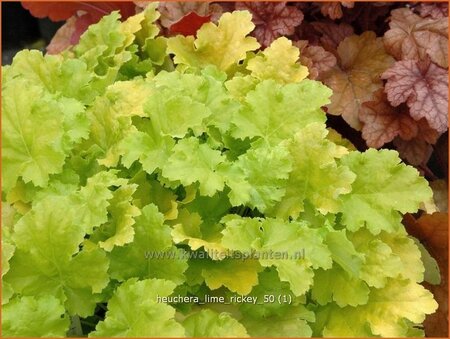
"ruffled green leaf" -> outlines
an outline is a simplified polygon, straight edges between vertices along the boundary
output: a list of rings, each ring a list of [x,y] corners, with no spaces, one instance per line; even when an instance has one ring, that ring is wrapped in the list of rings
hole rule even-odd
[[[226,313],[220,313],[220,314],[208,309],[203,310],[188,316],[183,322],[183,326],[185,327],[187,337],[202,338],[223,337],[221,338],[234,337],[248,337],[246,330],[238,321]]]
[[[37,297],[25,296],[11,300],[11,302],[2,308],[2,336],[11,338],[16,337],[65,337],[68,330],[70,322],[68,318],[65,314],[65,310],[60,300],[50,294]]]
[[[175,309],[168,305],[158,301],[158,297],[162,298],[171,295],[176,285],[172,282],[160,279],[148,279],[139,281],[136,279],[129,279],[118,287],[114,294],[108,303],[108,310],[104,321],[99,322],[94,332],[90,333],[89,337],[182,337],[185,333],[183,328],[179,323],[174,320],[175,313]]]
[[[187,257],[184,256],[184,251],[173,246],[170,227],[164,224],[164,216],[160,213],[155,205],[151,204],[146,206],[141,210],[142,215],[136,218],[136,223],[133,225],[134,229],[134,241],[121,247],[115,247],[108,256],[110,260],[110,267],[109,272],[112,278],[122,281],[134,277],[138,277],[142,279],[153,278],[157,278],[169,280],[179,284],[185,281],[184,272],[187,268]]]
[[[289,149],[292,160],[293,167],[286,186],[286,193],[281,200],[273,209],[269,211],[269,215],[273,215],[287,219],[290,217],[296,219],[303,210],[304,201],[307,200],[320,212],[324,214],[329,213],[336,213],[341,209],[339,198],[340,195],[351,192],[351,183],[355,180],[355,175],[345,166],[339,165],[336,160],[348,152],[344,147],[338,146],[326,139],[327,132],[322,124],[313,123],[304,128],[294,136],[293,142],[289,145]]]
[[[104,252],[98,249],[89,250],[85,249],[79,251],[79,246],[84,241],[85,229],[78,224],[76,209],[67,208],[68,201],[60,197],[50,196],[48,198],[39,202],[16,224],[13,238],[17,248],[15,253],[10,262],[11,268],[4,278],[12,287],[15,292],[30,296],[41,295],[46,293],[57,296],[66,306],[70,314],[90,315],[94,309],[96,301],[94,294],[102,291],[109,281],[109,277],[107,273],[108,261]]]
[[[397,257],[401,262],[401,268],[397,272],[398,276],[404,279],[409,279],[415,282],[422,282],[424,278],[424,272],[425,270],[424,265],[421,259],[421,255],[420,250],[413,238],[407,235],[402,225],[401,232],[396,234],[383,232],[380,235],[381,240],[391,248],[393,255]]]
[[[135,42],[127,49],[133,53],[130,60],[123,64],[120,70],[120,74],[125,77],[130,78],[141,75],[143,76],[149,73],[160,69],[173,68],[171,59],[167,54],[167,38],[161,36],[157,36],[160,31],[158,25],[154,22],[161,16],[156,10],[158,3],[149,3],[144,10],[144,11],[136,15],[136,21],[140,22],[141,28],[135,34]],[[134,30],[134,22],[128,27]]]
[[[249,12],[243,11],[236,11],[232,13],[224,13],[221,17],[217,26],[212,23],[205,24],[197,31],[197,38],[190,36],[185,37],[180,35],[168,39],[168,52],[175,55],[174,60],[176,64],[181,64],[196,67],[205,67],[212,64],[224,72],[245,58],[247,52],[257,49],[259,45],[255,38],[247,36],[255,27],[251,20],[251,16]]]
[[[127,134],[125,138],[121,140],[119,147],[119,152],[122,156],[121,162],[128,168],[137,160],[141,163],[143,168],[147,173],[152,174],[157,168],[161,169],[166,163],[172,152],[175,142],[170,136],[162,136],[151,128],[149,128],[144,131],[133,131]]]
[[[291,307],[287,313],[282,317],[270,317],[262,319],[255,319],[249,318],[243,320],[243,324],[247,329],[250,335],[254,337],[281,337],[286,338],[290,337],[294,338],[303,337],[311,337],[312,331],[307,321],[314,322],[314,313],[308,310],[304,306],[300,305],[299,306]]]
[[[94,228],[108,221],[108,208],[110,204],[110,200],[113,199],[114,195],[111,189],[118,186],[126,185],[127,181],[126,179],[117,178],[115,171],[102,171],[87,179],[86,185],[82,187],[76,192],[74,192],[68,196],[68,205],[73,206],[76,222],[76,224],[83,227],[86,233],[92,233]]]
[[[35,50],[22,50],[16,54],[4,77],[9,81],[15,78],[23,79],[29,84],[35,85],[54,95],[63,97],[76,99],[86,104],[90,103],[94,98],[96,93],[90,85],[94,75],[88,71],[85,63],[77,59],[65,59],[60,56],[47,55],[43,56],[42,52]]]
[[[109,89],[106,96],[99,96],[88,110],[87,113],[90,123],[90,132],[88,140],[82,144],[82,149],[88,151],[99,163],[110,167],[116,166],[123,151],[119,147],[119,145],[125,137],[138,130],[132,123],[132,115],[142,115],[143,108],[142,107],[150,90],[145,83],[136,82],[130,89],[130,83],[117,83]],[[120,93],[121,89],[129,90],[135,93],[132,97],[125,98]]]
[[[297,296],[304,294],[310,287],[313,281],[313,268],[331,268],[331,256],[318,231],[310,228],[305,224],[294,222],[285,222],[279,219],[263,219],[259,222],[249,218],[230,217],[223,218],[226,226],[223,232],[222,244],[230,250],[249,252],[252,250],[256,251],[261,265],[266,267],[275,266],[278,272],[280,280],[289,282],[292,292]]]
[[[263,270],[257,260],[249,259],[240,260],[238,259],[225,259],[220,261],[204,260],[202,263],[202,268],[201,273],[208,287],[213,290],[217,289],[223,286],[227,287],[230,291],[235,292],[241,295],[245,295],[249,294],[253,287],[258,284],[258,273]]]
[[[95,72],[96,78],[93,82],[94,88],[104,88],[115,81],[121,66],[131,59],[131,52],[126,49],[133,43],[135,38],[134,34],[142,29],[141,22],[145,19],[143,14],[128,18],[125,22],[121,23],[119,19],[120,17],[119,12],[114,12],[109,15],[105,16],[96,24],[89,26],[88,30],[82,35],[79,42],[74,49],[75,56],[86,63],[89,70]]]
[[[280,281],[277,271],[273,268],[269,269],[265,269],[263,272],[259,273],[258,280],[258,285],[254,287],[249,295],[251,297],[256,297],[258,301],[258,304],[246,303],[241,304],[239,308],[246,318],[252,318],[261,319],[261,321],[270,317],[277,317],[282,318],[288,313],[289,313],[292,306],[288,303],[279,303],[279,300],[289,300],[295,302],[295,297],[291,291],[287,282]],[[274,300],[273,302],[266,300],[269,296],[273,296]]]
[[[248,61],[247,69],[251,71],[251,75],[260,80],[272,79],[282,83],[291,83],[300,82],[308,76],[308,68],[298,63],[297,62],[300,55],[298,47],[293,46],[291,41],[284,37],[280,37],[272,42],[272,44],[261,53]]]
[[[333,231],[328,233],[326,237],[326,242],[331,254],[333,261],[335,262],[343,269],[348,273],[353,276],[359,276],[361,269],[365,263],[364,256],[356,251],[355,247],[353,242],[348,239],[347,233],[344,229],[340,231]]]
[[[200,144],[199,139],[192,137],[180,140],[173,148],[173,152],[162,169],[162,175],[172,181],[177,181],[186,186],[190,185],[194,183],[199,183],[199,190],[202,195],[212,196],[218,191],[224,190],[224,177],[218,170],[218,165],[225,161],[225,157],[221,155],[220,151],[214,150],[205,144]]]
[[[262,137],[268,144],[275,145],[284,140],[289,139],[297,132],[308,125],[315,122],[324,123],[326,119],[325,114],[320,108],[328,103],[331,91],[321,83],[309,80],[304,80],[299,83],[285,85],[283,86],[277,83],[273,80],[264,80],[245,96],[245,104],[241,110],[234,116],[232,121],[235,127],[231,134],[235,137],[243,139],[247,137],[251,138],[256,137]]]
[[[140,210],[131,203],[132,196],[136,189],[136,185],[128,185],[126,186],[122,186],[113,192],[113,196],[109,202],[110,203],[108,210],[111,220],[97,229],[95,233],[90,237],[90,241],[98,242],[99,247],[109,252],[113,249],[114,246],[122,246],[133,241],[134,233],[133,224],[136,222],[134,218],[140,215]]]
[[[402,163],[396,151],[370,149],[363,153],[353,152],[342,158],[341,163],[349,167],[352,172],[356,174],[356,178],[352,185],[352,192],[341,197],[342,203],[343,223],[350,230],[354,231],[366,226],[374,235],[383,230],[390,232],[397,230],[401,220],[401,213],[415,212],[419,209],[420,203],[428,201],[432,196],[432,192],[424,178],[419,176],[417,170]]]
[[[150,49],[149,46],[154,38],[158,35],[159,31],[158,25],[154,22],[160,17],[160,13],[156,10],[157,8],[157,3],[150,3],[145,7],[144,11],[136,16],[144,17],[141,23],[141,29],[135,33],[136,39],[142,50],[146,51]]]
[[[436,310],[438,306],[431,293],[422,286],[413,282],[398,280],[390,280],[388,284],[383,288],[378,290],[371,290],[368,303],[362,306],[341,308],[335,305],[327,306],[327,320],[323,332],[323,336],[337,336],[342,337],[357,336],[359,337],[366,336],[378,335],[386,337],[402,337],[407,335],[410,329],[405,320],[409,321],[416,324],[423,322],[426,314],[431,314]]]
[[[224,258],[226,250],[221,243],[222,234],[220,233],[222,229],[221,225],[217,223],[215,224],[204,223],[199,214],[195,212],[191,213],[185,209],[181,209],[177,219],[174,222],[175,224],[171,233],[173,240],[176,244],[187,243],[193,251],[203,248],[213,260],[219,260]]]
[[[365,282],[357,277],[353,276],[345,271],[340,266],[336,266],[328,270],[319,270],[315,271],[314,282],[312,289],[312,298],[322,305],[327,304],[332,301],[335,301],[338,306],[343,307],[348,305],[352,306],[363,305],[368,302],[369,288]]]
[[[165,220],[175,220],[178,216],[178,206],[177,195],[171,190],[165,187],[155,180],[150,180],[144,171],[139,171],[129,182],[138,185],[136,192],[133,195],[134,199],[132,203],[142,209],[145,205],[154,204],[158,207],[159,212],[163,214]]]
[[[10,284],[6,282],[3,281],[3,277],[9,270],[10,266],[9,261],[12,257],[14,253],[15,249],[15,246],[6,241],[2,240],[2,270],[1,274],[2,280],[2,305],[8,303],[14,292]]]
[[[8,191],[16,184],[17,179],[21,177],[25,183],[31,182],[35,185],[42,187],[46,185],[51,174],[61,173],[65,159],[74,144],[87,136],[87,122],[83,115],[85,106],[73,99],[63,98],[59,100],[42,89],[19,78],[8,83],[2,91],[3,98],[2,103],[2,157],[5,168],[2,172],[3,182],[3,190]],[[46,120],[46,124],[41,123]]]
[[[281,144],[277,146],[273,147],[260,143],[249,149],[245,154],[238,157],[237,161],[231,164],[227,163],[221,166],[221,172],[224,173],[227,186],[232,190],[228,194],[230,201],[233,206],[246,205],[257,209],[262,212],[271,207],[282,198],[286,190],[288,175],[292,168],[292,164],[286,146]]]

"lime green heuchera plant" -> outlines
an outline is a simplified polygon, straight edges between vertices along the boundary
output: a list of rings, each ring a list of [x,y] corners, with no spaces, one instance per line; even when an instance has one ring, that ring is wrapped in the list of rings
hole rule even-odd
[[[401,226],[402,213],[416,212],[420,205],[431,202],[432,192],[417,170],[402,163],[395,151],[370,149],[362,154],[325,126],[326,115],[321,108],[330,102],[331,90],[319,82],[306,79],[308,70],[297,62],[300,53],[287,38],[280,38],[263,51],[256,52],[260,46],[249,34],[254,27],[249,12],[224,13],[218,24],[206,23],[195,36],[163,38],[154,22],[158,16],[155,5],[121,23],[115,12],[89,28],[76,47],[56,56],[43,56],[40,52],[25,50],[17,54],[11,66],[3,67],[2,99],[2,325],[4,337],[87,335],[91,337],[205,337],[412,336],[422,335],[421,322],[438,307],[431,293],[421,285],[425,272],[418,243]],[[225,303],[237,295],[256,298],[257,302]],[[193,298],[199,302],[183,303],[163,302],[175,296]],[[205,296],[224,297],[224,303],[203,303]],[[279,252],[289,255],[282,258],[263,254]]]

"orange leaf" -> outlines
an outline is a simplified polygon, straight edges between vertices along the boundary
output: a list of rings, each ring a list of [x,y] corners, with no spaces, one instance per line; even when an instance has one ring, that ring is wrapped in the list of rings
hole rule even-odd
[[[437,140],[440,135],[437,131],[430,127],[425,118],[415,122],[418,128],[417,135],[413,138],[409,140],[405,140],[398,137],[394,139],[394,144],[400,154],[401,158],[405,159],[411,164],[416,166],[427,163],[432,153],[433,149],[431,144],[435,144]]]
[[[324,2],[319,4],[322,6],[320,8],[321,12],[324,16],[328,16],[329,18],[333,20],[342,18],[343,14],[342,10],[342,6],[349,8],[353,8],[354,6],[354,2]]]
[[[448,17],[438,18],[440,19],[424,18],[417,15],[407,8],[401,8],[392,11],[391,20],[389,25],[390,29],[384,34],[384,42],[387,50],[391,54],[398,60],[421,60],[428,54],[432,61],[445,68],[448,67]]]
[[[363,103],[359,115],[360,119],[363,123],[362,130],[362,136],[366,141],[368,146],[378,148],[391,141],[398,135],[404,140],[409,140],[417,135],[418,129],[416,122],[409,116],[407,109],[400,110],[391,106],[387,100],[386,95],[381,88],[374,95],[374,100]]]
[[[373,93],[384,86],[379,76],[394,63],[394,59],[386,53],[381,38],[377,38],[375,33],[368,31],[359,36],[355,35],[347,38],[340,43],[337,50],[338,56],[338,67],[335,67],[328,77],[324,80],[325,84],[332,88],[333,92],[331,99],[331,104],[328,105],[328,113],[335,115],[341,115],[348,124],[355,129],[360,130],[361,126],[359,118],[359,113],[362,103],[373,100]]]
[[[320,46],[309,45],[307,40],[300,40],[293,43],[300,51],[300,63],[308,68],[309,72],[308,78],[315,80],[320,80],[335,66],[337,61],[335,56]]]

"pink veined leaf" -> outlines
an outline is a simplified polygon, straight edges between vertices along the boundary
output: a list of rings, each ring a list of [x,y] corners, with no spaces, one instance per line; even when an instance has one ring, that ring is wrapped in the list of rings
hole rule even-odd
[[[300,40],[292,43],[299,48],[300,52],[300,63],[308,68],[309,72],[308,78],[315,80],[319,80],[323,78],[325,74],[329,71],[336,65],[337,61],[335,56],[320,46],[309,45],[307,40]]]
[[[419,13],[420,16],[424,18],[429,17],[433,19],[438,19],[448,17],[448,3],[446,2],[438,3],[432,2],[434,3],[420,3],[416,8]]]
[[[428,59],[424,61],[405,60],[396,62],[393,66],[382,74],[382,78],[387,80],[385,88],[388,99],[394,107],[406,102],[410,110],[410,115],[416,120],[423,118],[427,120],[430,126],[441,133],[446,131],[448,127],[448,71],[436,65]]]
[[[200,16],[204,17],[209,16],[211,21],[216,22],[222,13],[222,7],[218,4],[211,4],[207,2],[195,2],[171,1],[169,2],[160,2],[158,8],[161,15],[160,20],[162,26],[166,28],[170,28],[174,24],[180,21],[184,17],[193,12]]]
[[[236,10],[247,10],[251,12],[254,19],[252,19],[256,27],[253,33],[259,42],[263,47],[267,47],[277,38],[284,35],[292,35],[294,32],[296,27],[302,23],[304,16],[302,12],[297,8],[293,6],[287,6],[285,2],[236,2]]]
[[[434,19],[430,18],[423,18],[416,14],[411,9],[405,8],[401,8],[391,11],[391,20],[389,24],[390,28],[384,35],[384,41],[387,51],[398,60],[422,60],[428,55],[432,61],[442,67],[448,67],[448,22],[447,18]]]
[[[374,99],[366,102],[362,104],[359,114],[359,118],[363,124],[362,129],[362,136],[366,141],[367,145],[370,147],[378,148],[391,141],[398,136],[404,140],[410,140],[416,136],[418,132],[418,127],[416,121],[410,117],[408,110],[406,106],[401,106],[396,108],[390,105],[383,90],[379,89],[374,95]]]

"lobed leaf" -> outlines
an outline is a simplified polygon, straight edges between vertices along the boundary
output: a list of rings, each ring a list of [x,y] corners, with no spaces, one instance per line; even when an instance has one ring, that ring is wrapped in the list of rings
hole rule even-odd
[[[168,52],[175,55],[174,60],[176,64],[182,64],[197,67],[205,67],[212,64],[216,66],[221,70],[225,71],[245,58],[247,52],[257,49],[259,45],[254,38],[245,36],[253,30],[254,26],[251,22],[251,18],[249,12],[239,11],[241,12],[226,13],[221,17],[217,26],[211,22],[204,25],[198,30],[196,39],[191,36],[185,37],[179,36],[168,39]],[[237,26],[240,29],[236,30]]]
[[[190,315],[182,322],[186,330],[186,336],[191,337],[201,338],[208,337],[248,337],[247,331],[240,323],[225,312],[219,314],[209,309],[206,309]]]
[[[400,213],[414,212],[418,210],[420,203],[430,199],[432,193],[425,180],[419,176],[418,172],[413,168],[400,163],[397,152],[388,150],[377,151],[372,148],[363,153],[354,152],[342,158],[342,164],[348,166],[351,171],[357,175],[353,184],[351,193],[342,196],[342,222],[350,230],[355,231],[363,227],[368,228],[373,234],[377,234],[382,230],[392,232],[398,229],[401,219]]]
[[[263,47],[269,46],[274,40],[281,36],[293,34],[296,27],[300,25],[304,17],[303,13],[296,7],[286,5],[286,2],[280,2],[276,3],[270,2],[236,2],[236,10],[248,10],[252,15],[252,20],[256,27],[254,31],[254,35]]]
[[[2,332],[4,336],[13,337],[25,337],[29,336],[52,337],[64,337],[69,327],[69,320],[65,313],[64,307],[57,298],[50,294],[39,297],[24,296],[20,298],[16,298],[2,308]]]
[[[174,320],[175,309],[167,304],[158,302],[156,297],[168,297],[173,291],[175,286],[172,282],[160,279],[149,279],[138,281],[136,278],[128,280],[118,287],[110,301],[105,320],[98,323],[94,332],[90,333],[89,337],[105,337],[109,336],[132,337],[156,337],[162,335],[169,337],[180,337],[184,335],[184,330],[182,326]],[[145,294],[146,298],[142,298]]]
[[[387,80],[385,91],[390,102],[395,106],[404,102],[408,105],[410,114],[416,121],[425,118],[430,126],[441,133],[448,129],[448,78],[446,70],[428,61],[419,62],[411,61],[401,61],[397,62],[389,69],[382,74],[382,78]]]
[[[393,58],[386,53],[381,38],[377,38],[373,32],[368,31],[359,36],[354,35],[343,40],[339,45],[337,50],[339,62],[337,67],[324,79],[325,84],[333,90],[333,94],[331,98],[331,103],[328,107],[328,113],[335,115],[341,115],[348,124],[353,128],[357,130],[361,130],[361,125],[358,114],[362,103],[372,100],[374,93],[384,85],[378,76],[393,64]]]
[[[442,67],[448,67],[448,53],[447,49],[448,41],[448,22],[445,17],[436,19],[428,18],[422,18],[414,13],[409,8],[400,8],[392,11],[389,25],[390,29],[385,34],[384,41],[387,51],[391,54],[398,60],[423,60],[425,56],[429,56],[433,62]]]
[[[363,124],[362,129],[362,135],[369,147],[379,148],[386,143],[391,142],[394,138],[398,136],[403,140],[410,140],[418,135],[419,129],[415,120],[411,118],[408,111],[401,106],[397,109],[390,105],[385,94],[381,88],[374,95],[373,100],[365,102],[362,105],[359,114],[359,118]]]

